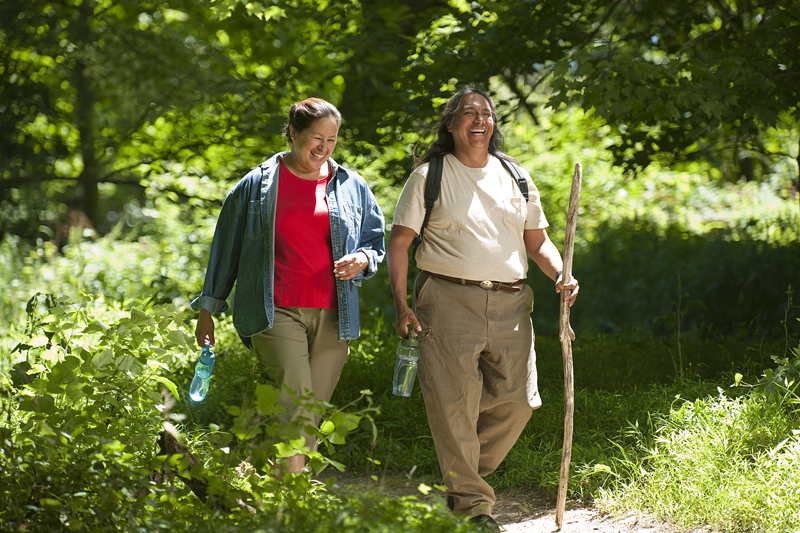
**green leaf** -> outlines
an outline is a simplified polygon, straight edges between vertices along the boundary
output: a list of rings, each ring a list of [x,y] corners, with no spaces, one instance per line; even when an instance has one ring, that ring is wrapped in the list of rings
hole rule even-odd
[[[283,410],[278,404],[280,397],[280,390],[273,386],[268,384],[260,383],[256,385],[255,397],[256,397],[255,405],[260,414],[267,415],[283,412]]]
[[[41,373],[41,372],[45,372],[49,369],[43,365],[39,364],[35,364],[31,366],[31,368],[25,373],[29,375]]]
[[[46,336],[42,335],[37,335],[31,339],[28,343],[29,346],[34,348],[44,346],[48,344],[49,340]]]
[[[106,349],[102,351],[97,353],[96,353],[92,359],[92,363],[98,368],[102,368],[113,361],[113,354],[110,349]]]
[[[49,362],[54,363],[58,362],[64,356],[55,350],[51,349],[47,349],[41,354],[41,358]]]
[[[131,312],[131,323],[136,324],[134,325],[139,325],[147,323],[151,319],[146,314],[134,308]]]
[[[167,339],[173,343],[182,346],[193,346],[190,338],[180,330],[170,330],[167,335]]]
[[[328,435],[334,431],[335,427],[335,426],[331,421],[327,420],[326,420],[321,423],[321,424],[319,429],[322,434]]]
[[[84,332],[88,333],[97,332],[105,332],[108,328],[100,322],[96,321],[89,324],[89,325],[84,328]]]
[[[297,451],[296,451],[286,443],[280,442],[274,445],[276,452],[276,457],[284,458],[293,456],[297,454]]]
[[[174,397],[178,400],[180,400],[180,396],[177,389],[176,385],[172,381],[165,377],[156,375],[157,376],[153,376],[153,380],[165,386]]]
[[[126,356],[119,357],[116,361],[117,369],[123,372],[131,369],[133,365],[136,360],[134,357],[125,355]]]

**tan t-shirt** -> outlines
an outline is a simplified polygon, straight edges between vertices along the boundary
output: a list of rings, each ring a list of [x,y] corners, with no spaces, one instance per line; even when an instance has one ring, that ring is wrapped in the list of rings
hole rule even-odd
[[[500,160],[493,156],[485,168],[468,168],[451,154],[444,157],[440,195],[433,207],[416,258],[419,268],[426,271],[466,279],[511,282],[524,278],[527,274],[528,260],[523,238],[523,230],[547,228],[548,224],[542,210],[539,194],[528,173],[523,168],[523,175],[528,182],[529,200],[526,205],[524,197],[513,177],[504,169]],[[403,188],[394,215],[393,223],[410,228],[419,233],[425,215],[424,190],[428,167],[427,162],[414,170]]]

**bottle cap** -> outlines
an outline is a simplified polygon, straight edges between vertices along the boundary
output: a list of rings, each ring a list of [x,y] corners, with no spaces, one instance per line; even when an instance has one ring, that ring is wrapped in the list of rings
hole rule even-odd
[[[404,344],[408,345],[409,346],[418,346],[419,344],[414,329],[410,328],[409,329],[409,334],[407,339],[405,340]]]

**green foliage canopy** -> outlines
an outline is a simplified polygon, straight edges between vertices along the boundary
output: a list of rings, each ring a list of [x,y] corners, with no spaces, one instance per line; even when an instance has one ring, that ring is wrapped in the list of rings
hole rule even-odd
[[[582,106],[613,127],[615,164],[637,171],[655,160],[663,164],[700,159],[720,168],[722,176],[755,178],[772,172],[776,161],[797,165],[799,137],[795,114],[798,98],[799,17],[788,0],[757,0],[746,2],[655,2],[523,0],[468,3],[462,0],[345,1],[296,0],[267,3],[224,0],[210,5],[187,1],[34,0],[0,5],[0,207],[3,232],[31,235],[41,223],[53,226],[71,210],[84,212],[95,228],[107,231],[126,203],[143,201],[143,191],[164,193],[175,201],[197,198],[216,202],[242,172],[286,144],[279,135],[290,103],[310,95],[325,97],[340,106],[345,119],[340,152],[345,160],[359,163],[369,177],[397,183],[408,174],[412,145],[428,142],[438,108],[458,84],[478,83],[494,90],[504,122],[523,112],[538,125],[545,107]]]

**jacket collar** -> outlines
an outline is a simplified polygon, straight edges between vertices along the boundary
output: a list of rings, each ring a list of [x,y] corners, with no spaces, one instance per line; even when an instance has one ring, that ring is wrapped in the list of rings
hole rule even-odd
[[[273,169],[277,167],[281,158],[285,155],[289,153],[289,151],[284,151],[275,154],[271,158],[259,165],[263,172],[269,172]],[[336,161],[332,158],[328,158],[328,163],[330,166],[332,174],[333,174],[335,178],[338,173],[340,167]]]

